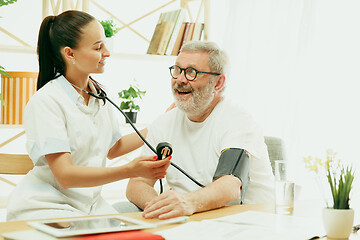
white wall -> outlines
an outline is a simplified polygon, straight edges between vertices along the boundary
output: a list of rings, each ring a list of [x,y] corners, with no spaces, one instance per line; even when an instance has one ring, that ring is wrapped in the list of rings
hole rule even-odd
[[[140,89],[147,91],[143,102],[139,101],[141,109],[139,116],[139,122],[149,123],[166,110],[173,100],[170,91],[170,77],[168,67],[174,64],[175,57],[164,57],[145,55],[149,44],[130,30],[126,29],[119,32],[116,36],[114,42],[113,56],[108,59],[105,73],[102,75],[95,76],[111,93],[114,101],[121,103],[117,96],[117,92],[127,88],[134,78],[138,82]],[[6,6],[0,8],[0,26],[9,31],[24,41],[32,46],[36,46],[37,42],[37,35],[42,19],[42,1],[38,0],[28,1],[19,1],[14,4]],[[120,19],[123,23],[127,23],[131,22],[145,14],[169,2],[166,0],[158,0],[154,1],[142,0],[131,1],[125,0],[102,0],[101,5]],[[37,56],[33,53],[18,53],[14,52],[0,51],[0,65],[4,67],[9,71],[38,71]],[[131,26],[131,27],[145,37],[150,40],[154,31],[156,23],[161,12],[168,11],[179,8],[180,3],[177,1],[142,19]],[[91,3],[89,12],[99,20],[109,19],[109,16]],[[0,43],[13,46],[20,46],[22,45],[4,34],[0,31]],[[193,9],[192,14],[195,16],[199,2],[190,5]],[[123,25],[116,21],[119,28]],[[122,55],[116,53],[126,53]]]
[[[321,154],[328,148],[335,148],[344,160],[349,160],[358,166],[357,153],[360,131],[358,124],[360,120],[358,85],[359,73],[360,37],[357,30],[359,19],[357,0],[342,1],[340,6],[339,1],[287,0],[271,1],[211,0],[210,39],[216,41],[231,54],[235,52],[240,54],[231,57],[231,64],[233,71],[228,78],[228,87],[226,94],[238,103],[245,106],[258,121],[266,134],[283,137],[286,141],[289,157],[293,164],[293,172],[301,184],[312,177],[303,167],[303,157],[309,154]],[[136,77],[141,89],[147,90],[139,117],[140,122],[150,122],[165,110],[172,100],[170,92],[170,77],[167,67],[173,64],[174,57],[146,57],[120,56],[113,54],[106,67],[106,73],[95,78],[110,89],[114,96],[116,92],[128,87],[128,83]],[[41,1],[24,1],[20,1],[10,6],[0,8],[0,25],[5,28],[11,30],[30,44],[35,45],[41,18]],[[12,71],[37,71],[36,54],[23,54],[0,51],[0,64]],[[103,0],[104,4],[109,6],[111,11],[118,12],[126,22],[133,21],[135,11],[146,11],[138,5],[160,5],[166,1],[135,0],[131,1],[117,1]],[[116,39],[115,51],[131,53],[144,53],[148,47],[139,38],[127,30],[128,36],[121,34]],[[137,23],[134,27],[145,30],[144,35],[151,38],[158,15]],[[0,33],[0,43],[17,44],[12,40],[5,37]],[[100,19],[104,19],[104,14],[92,7],[91,12]],[[301,57],[294,58],[295,46],[300,46]],[[297,42],[298,34],[305,34],[306,42]],[[297,32],[293,30],[300,25],[305,32]],[[235,15],[238,22],[229,21],[229,17]],[[312,189],[311,193],[316,193],[316,187],[309,182]],[[357,184],[357,196],[360,200],[359,186]],[[177,4],[166,9],[178,8]],[[291,11],[281,10],[288,7]],[[240,32],[240,38],[234,37]],[[302,11],[309,15],[301,15]],[[30,8],[31,16],[27,12]],[[238,11],[234,6],[240,7]]]
[[[360,128],[360,110],[359,106],[360,96],[358,92],[360,75],[359,69],[360,61],[360,32],[356,31],[360,18],[358,12],[360,2],[356,0],[341,1],[333,0],[278,0],[274,1],[260,0],[253,1],[241,0],[225,0],[221,1],[212,0],[212,21],[222,25],[211,24],[211,39],[217,42],[227,50],[231,57],[232,70],[228,78],[229,88],[228,95],[246,108],[260,123],[266,135],[280,136],[285,140],[288,159],[291,165],[291,174],[299,184],[303,185],[308,197],[319,197],[319,190],[314,181],[314,177],[304,166],[303,158],[309,155],[324,158],[326,149],[331,148],[336,151],[343,162],[352,164],[356,171],[352,204],[360,203],[360,166],[358,156]]]
[[[105,73],[101,75],[93,76],[98,80],[106,87],[115,102],[120,103],[116,93],[127,88],[134,78],[135,78],[141,90],[146,90],[147,92],[143,100],[138,102],[141,108],[138,122],[149,123],[166,110],[173,100],[170,91],[170,77],[168,67],[174,64],[175,57],[145,56],[149,44],[129,30],[119,32],[115,39],[114,44],[113,54],[107,61]],[[18,1],[17,3],[0,8],[0,25],[32,46],[36,46],[38,30],[42,19],[41,14],[42,1]],[[120,19],[126,23],[130,22],[149,11],[165,3],[164,0],[154,2],[139,0],[137,1],[102,1],[101,4],[117,16],[121,16]],[[9,71],[38,71],[37,57],[35,53],[21,53],[4,50],[0,52],[0,65],[4,67]],[[132,27],[150,40],[160,12],[178,8],[178,3],[172,4],[160,11],[143,19],[132,26]],[[95,5],[90,4],[90,13],[99,19],[108,19],[109,17],[101,11]],[[0,31],[0,43],[13,46],[20,46],[22,45],[4,34]],[[30,9],[31,16],[27,15]],[[116,23],[119,27],[123,25]]]

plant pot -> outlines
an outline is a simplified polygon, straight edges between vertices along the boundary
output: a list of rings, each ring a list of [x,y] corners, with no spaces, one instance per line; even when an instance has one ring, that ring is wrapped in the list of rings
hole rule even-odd
[[[125,112],[125,113],[132,122],[132,123],[136,123],[137,116],[137,112]],[[130,123],[129,122],[126,118],[126,123]]]
[[[348,239],[352,231],[354,219],[354,210],[352,209],[342,209],[324,208],[323,211],[323,221],[327,236],[329,238],[344,239]]]
[[[106,41],[105,45],[106,47],[110,52],[111,53],[115,52],[114,51],[114,44],[115,46],[114,41],[114,37],[108,37],[107,36]]]

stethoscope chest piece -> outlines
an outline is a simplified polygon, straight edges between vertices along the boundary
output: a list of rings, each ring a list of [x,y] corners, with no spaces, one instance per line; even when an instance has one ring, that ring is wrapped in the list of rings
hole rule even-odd
[[[158,161],[159,160],[163,159],[171,155],[173,151],[170,143],[165,142],[161,142],[157,145],[156,150],[156,152],[158,157]]]

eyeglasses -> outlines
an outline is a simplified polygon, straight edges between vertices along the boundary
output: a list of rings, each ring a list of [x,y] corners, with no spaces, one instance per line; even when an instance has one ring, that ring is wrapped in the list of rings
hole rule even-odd
[[[183,71],[184,71],[185,78],[190,81],[192,81],[196,79],[198,73],[201,73],[213,75],[220,75],[220,73],[208,72],[199,71],[191,67],[186,68],[182,68],[176,65],[172,65],[174,66],[169,67],[170,73],[173,78],[176,79],[180,76]]]

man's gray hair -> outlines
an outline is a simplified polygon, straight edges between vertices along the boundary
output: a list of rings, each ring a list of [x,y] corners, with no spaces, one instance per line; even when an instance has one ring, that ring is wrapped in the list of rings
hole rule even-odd
[[[216,43],[208,41],[190,41],[182,46],[180,52],[197,51],[201,51],[208,52],[209,54],[209,59],[208,63],[210,70],[210,71],[222,74],[225,74],[227,69],[228,60],[228,56],[227,55],[224,51],[220,49]]]

